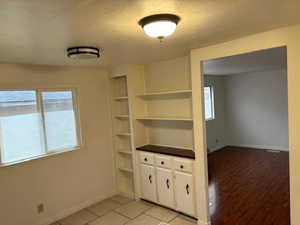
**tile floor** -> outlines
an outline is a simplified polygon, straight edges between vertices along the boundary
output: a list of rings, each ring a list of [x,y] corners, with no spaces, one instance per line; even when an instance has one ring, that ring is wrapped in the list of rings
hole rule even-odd
[[[168,209],[143,201],[135,201],[131,199],[118,195],[100,202],[80,211],[73,214],[63,219],[50,225],[158,225],[160,224],[165,225],[165,223],[172,225],[192,225],[196,224],[196,220],[186,217]]]

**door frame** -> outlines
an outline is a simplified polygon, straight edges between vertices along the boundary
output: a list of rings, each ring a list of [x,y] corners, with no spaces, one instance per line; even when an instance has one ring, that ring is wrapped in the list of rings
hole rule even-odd
[[[203,77],[204,79],[202,62],[206,60],[236,55],[242,54],[279,47],[286,47],[287,51],[287,56],[288,102],[288,120],[289,142],[290,188],[290,193],[291,225],[300,224],[300,216],[295,212],[300,211],[300,165],[297,167],[297,158],[300,162],[300,151],[295,151],[295,149],[300,148],[300,138],[296,138],[298,133],[300,136],[300,115],[300,103],[297,99],[300,94],[300,74],[297,76],[298,71],[300,71],[300,64],[297,59],[300,58],[300,43],[298,43],[296,37],[300,35],[300,25],[296,25],[249,36],[220,44],[192,50],[190,55],[191,65],[192,97],[194,128],[194,147],[196,159],[195,160],[195,184],[197,205],[198,225],[210,225],[208,190],[207,146],[206,141],[206,134],[204,114],[204,104],[202,87],[204,86]]]

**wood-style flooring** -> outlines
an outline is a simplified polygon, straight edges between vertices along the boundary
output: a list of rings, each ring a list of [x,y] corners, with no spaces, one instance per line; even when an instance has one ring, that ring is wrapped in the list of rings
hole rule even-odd
[[[290,225],[289,179],[289,164],[287,152],[274,153],[262,150],[232,147],[227,147],[208,155],[210,213],[212,225]]]

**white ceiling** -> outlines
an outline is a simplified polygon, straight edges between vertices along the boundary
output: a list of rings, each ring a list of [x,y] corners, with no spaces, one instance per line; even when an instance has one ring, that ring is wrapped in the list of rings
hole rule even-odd
[[[66,65],[90,65],[105,66],[124,63],[143,63],[172,58],[188,54],[190,49],[204,46],[275,28],[298,23],[300,22],[300,0],[295,0],[0,0],[0,61],[9,62]],[[179,15],[182,19],[176,32],[162,43],[145,35],[137,23],[140,18],[157,13],[173,13]],[[104,48],[103,56],[100,60],[82,61],[76,61],[66,58],[65,53],[66,48],[75,45],[92,45]]]
[[[203,62],[204,67],[204,74],[209,75],[229,75],[245,73],[254,72],[275,70],[287,68],[287,56],[286,47],[279,47],[281,48],[276,48],[258,51],[245,54],[238,55],[227,57],[220,58],[209,60]]]

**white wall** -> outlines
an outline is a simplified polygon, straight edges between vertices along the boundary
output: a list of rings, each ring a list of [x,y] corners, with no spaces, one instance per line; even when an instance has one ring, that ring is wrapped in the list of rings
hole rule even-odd
[[[215,120],[206,122],[206,127],[207,145],[210,152],[221,148],[227,145],[251,147],[256,148],[279,150],[283,150],[288,151],[288,126],[287,91],[287,77],[286,70],[278,70],[274,71],[270,71],[220,76],[205,76],[205,84],[209,84],[214,87],[215,101]],[[215,143],[218,138],[219,142]]]
[[[116,189],[112,151],[111,120],[107,89],[108,77],[106,71],[98,68],[64,67],[57,67],[26,65],[0,64],[1,73],[0,82],[0,87],[53,87],[79,87],[79,105],[84,145],[80,150],[22,163],[8,167],[0,168],[0,224],[7,225],[34,225],[51,222],[90,204],[114,194]],[[39,203],[45,203],[45,213],[38,215],[36,208]]]
[[[225,132],[226,132],[225,127],[225,120],[226,122],[225,113],[225,81],[226,77],[224,76],[210,76],[206,75],[205,77],[204,75],[204,83],[205,85],[209,85],[213,87],[214,95],[215,117],[215,119],[213,120],[206,121],[206,127],[207,147],[209,152],[211,152],[221,148],[227,145],[227,142]]]
[[[251,73],[227,76],[225,84],[226,88],[225,94],[226,94],[225,100],[227,140],[228,145],[247,146],[257,148],[263,148],[279,150],[288,150],[288,116],[287,93],[287,75],[285,70],[276,71],[272,71]]]

